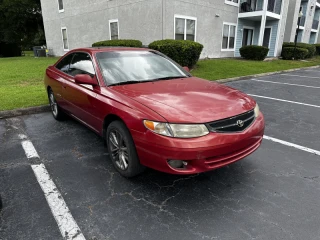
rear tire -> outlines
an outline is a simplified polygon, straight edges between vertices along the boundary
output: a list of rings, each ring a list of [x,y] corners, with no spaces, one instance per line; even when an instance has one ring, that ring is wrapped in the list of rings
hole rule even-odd
[[[129,178],[137,176],[145,170],[145,167],[141,165],[136,151],[135,145],[133,141],[132,137],[128,129],[123,122],[119,121],[114,121],[108,126],[106,134],[106,141],[109,154],[115,168],[122,176]]]
[[[51,88],[48,91],[48,97],[51,109],[52,114],[55,119],[59,121],[64,120],[65,118],[65,114],[64,114],[59,106],[56,101],[55,98],[54,94]]]

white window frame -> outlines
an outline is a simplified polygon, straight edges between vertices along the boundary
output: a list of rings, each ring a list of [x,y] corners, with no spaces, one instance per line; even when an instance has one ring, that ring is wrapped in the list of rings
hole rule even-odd
[[[241,46],[243,46],[243,35],[244,29],[248,29],[253,30],[252,41],[252,45],[254,45],[254,41],[255,31],[255,27],[245,26],[244,25],[241,31],[242,31],[242,37]]]
[[[70,47],[69,42],[68,31],[66,27],[61,27],[61,34],[62,40],[63,50],[67,52],[67,50],[68,52]],[[66,34],[67,38],[68,49],[65,49],[63,35],[63,30],[66,30]]]
[[[235,51],[236,47],[237,35],[237,25],[236,23],[224,22],[223,23],[222,31],[221,46],[221,51],[227,52],[230,51]],[[234,26],[236,27],[235,30],[235,37],[234,48],[230,49],[229,48],[225,49],[224,50],[222,46],[223,44],[223,37],[224,25]],[[230,26],[229,29],[228,38],[228,42],[227,46],[229,47],[230,33]]]
[[[63,4],[63,9],[60,10],[59,4],[59,0],[57,0],[58,8],[59,13],[65,12],[64,11],[64,1]],[[62,1],[63,1],[64,0],[62,0]]]
[[[120,26],[119,28],[119,20],[117,19],[112,19],[110,20],[109,21],[109,38],[111,41],[111,23],[113,23],[117,22],[118,30],[118,39],[120,39],[119,30]]]
[[[194,20],[195,22],[195,33],[194,42],[196,42],[197,38],[197,19],[196,17],[192,17],[188,16],[175,14],[174,17],[174,35],[173,39],[175,39],[176,33],[176,20],[177,18],[184,19],[185,21],[184,36],[184,40],[186,40],[187,30],[186,32],[187,28],[186,30],[187,25],[187,21],[185,20]]]
[[[232,2],[234,1],[225,0],[225,4],[227,4],[232,6],[239,7],[240,1],[241,0],[238,0],[238,3]]]

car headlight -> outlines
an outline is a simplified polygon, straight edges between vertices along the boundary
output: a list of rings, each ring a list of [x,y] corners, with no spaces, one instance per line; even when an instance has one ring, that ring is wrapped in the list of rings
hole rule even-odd
[[[260,110],[258,105],[257,103],[254,109],[254,113],[256,118],[259,116],[260,112]]]
[[[204,136],[208,134],[209,134],[209,132],[207,128],[204,124],[174,124],[157,122],[146,120],[144,120],[144,124],[146,128],[158,134],[171,137],[178,138],[192,138]]]

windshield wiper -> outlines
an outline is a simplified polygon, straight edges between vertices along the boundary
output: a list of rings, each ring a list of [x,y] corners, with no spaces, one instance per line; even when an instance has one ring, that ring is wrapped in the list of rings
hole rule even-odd
[[[147,80],[149,81],[153,81],[166,80],[170,80],[180,78],[186,78],[189,76],[169,76],[170,77],[155,78],[157,79]]]
[[[130,81],[120,82],[108,85],[109,87],[112,86],[116,86],[130,84],[140,83],[144,81],[138,81],[132,80]]]
[[[168,80],[180,78],[186,78],[189,76],[168,76],[170,77],[165,77],[153,79],[147,80],[133,80],[122,82],[120,82],[108,85],[109,86],[116,86],[130,84],[143,83],[157,81],[164,80]]]

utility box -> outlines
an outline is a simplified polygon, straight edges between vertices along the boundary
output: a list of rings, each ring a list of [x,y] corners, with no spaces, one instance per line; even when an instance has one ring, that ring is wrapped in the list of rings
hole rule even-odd
[[[46,54],[46,48],[42,46],[35,46],[33,47],[34,57],[44,57],[48,56]]]

